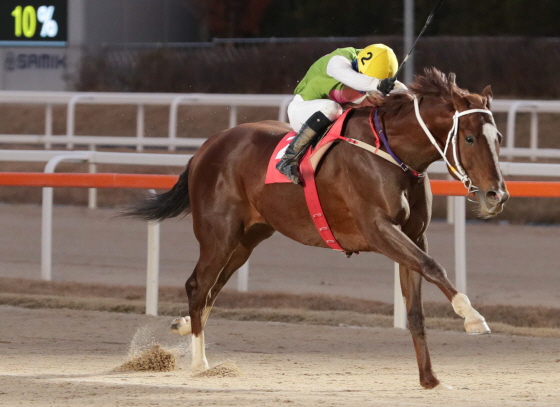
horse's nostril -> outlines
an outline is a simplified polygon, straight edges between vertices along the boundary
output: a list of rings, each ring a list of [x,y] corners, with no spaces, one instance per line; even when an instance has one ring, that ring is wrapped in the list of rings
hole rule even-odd
[[[499,202],[500,198],[499,193],[498,193],[495,191],[489,191],[487,192],[486,193],[486,200],[490,202]]]
[[[509,199],[509,195],[507,191],[489,191],[487,192],[486,193],[486,200],[495,204],[503,203],[507,201]]]

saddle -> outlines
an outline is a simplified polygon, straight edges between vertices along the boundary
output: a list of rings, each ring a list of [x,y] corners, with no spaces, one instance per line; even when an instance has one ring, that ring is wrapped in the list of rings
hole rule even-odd
[[[310,146],[299,163],[299,169],[303,180],[302,184],[307,205],[312,219],[320,235],[327,245],[335,250],[345,253],[348,258],[354,253],[343,249],[337,241],[329,226],[326,218],[319,198],[315,181],[315,171],[330,146],[339,139],[347,139],[342,134],[342,129],[350,110],[346,110],[327,130],[314,145]],[[276,166],[282,157],[291,140],[297,133],[293,131],[286,134],[276,147],[269,161],[265,180],[265,184],[280,183],[291,183],[291,181],[277,170]]]

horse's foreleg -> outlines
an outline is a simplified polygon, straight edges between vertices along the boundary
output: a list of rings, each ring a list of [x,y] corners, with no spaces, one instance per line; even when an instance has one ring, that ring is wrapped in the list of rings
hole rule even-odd
[[[465,318],[465,328],[468,334],[478,334],[491,333],[483,317],[472,307],[468,298],[465,294],[459,293],[448,278],[445,269],[436,261],[420,248],[404,233],[396,225],[384,219],[376,221],[377,233],[372,238],[381,252],[394,261],[414,271],[419,273],[430,282],[435,284],[441,290],[451,303],[455,312],[460,316]]]
[[[487,334],[491,332],[484,318],[477,310],[473,308],[468,298],[465,294],[460,293],[456,294],[451,303],[455,312],[464,319],[464,326],[467,333],[472,334]]]
[[[441,384],[433,372],[427,343],[421,292],[422,276],[401,265],[400,268],[400,280],[402,293],[405,299],[406,303],[408,327],[412,337],[419,370],[420,383],[423,387],[431,389]]]

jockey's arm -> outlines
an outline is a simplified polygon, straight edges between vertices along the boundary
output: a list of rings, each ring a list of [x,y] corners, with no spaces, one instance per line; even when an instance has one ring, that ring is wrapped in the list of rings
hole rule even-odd
[[[327,65],[327,74],[347,86],[356,90],[363,92],[369,92],[376,91],[380,81],[379,79],[368,76],[355,71],[352,66],[352,62],[344,56],[337,55],[332,57]],[[395,83],[395,89],[407,89],[405,85],[401,82],[397,81]]]

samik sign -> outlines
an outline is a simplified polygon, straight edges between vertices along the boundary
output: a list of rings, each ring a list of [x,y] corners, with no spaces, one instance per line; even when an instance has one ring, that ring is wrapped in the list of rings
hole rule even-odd
[[[9,46],[65,46],[67,41],[68,11],[68,0],[2,0],[0,3],[0,45]]]

